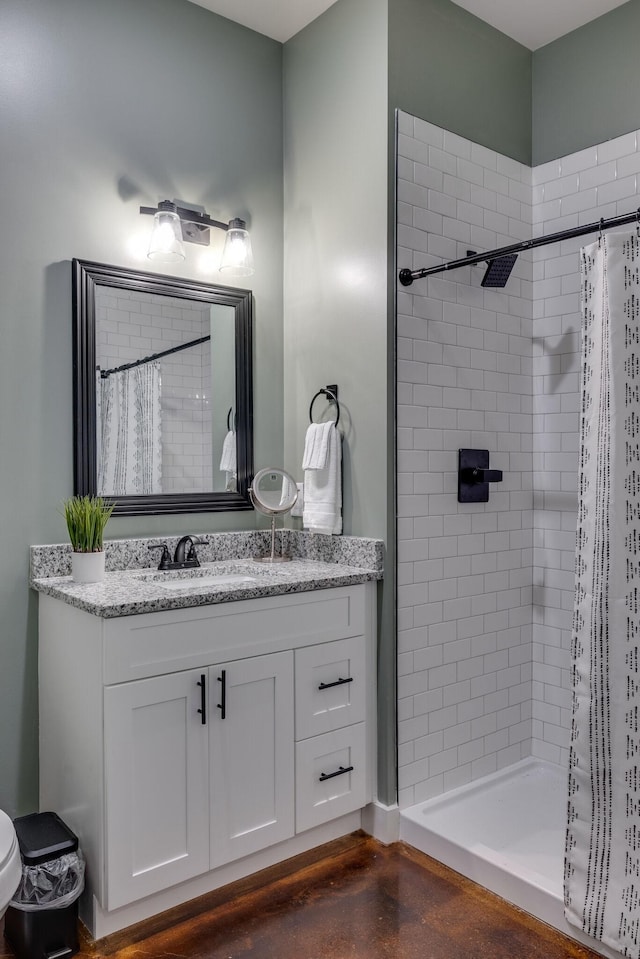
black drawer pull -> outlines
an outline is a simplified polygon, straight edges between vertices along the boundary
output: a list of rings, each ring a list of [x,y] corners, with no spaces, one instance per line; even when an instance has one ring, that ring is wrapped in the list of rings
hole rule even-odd
[[[216,705],[221,711],[221,719],[226,719],[226,670],[222,668],[221,674],[217,679],[221,684],[221,702]]]
[[[340,766],[338,770],[332,773],[328,774],[322,773],[319,778],[319,781],[322,782],[330,779],[344,774],[354,770],[354,766],[350,765],[352,766],[344,767]]]
[[[320,683],[318,687],[319,690],[323,690],[334,687],[346,684],[353,682],[353,677],[349,677],[344,679],[340,678],[336,681],[329,683]]]
[[[201,721],[202,725],[206,725],[207,720],[206,713],[206,674],[201,674],[200,680],[197,684],[201,690],[201,707],[197,711],[201,716]]]

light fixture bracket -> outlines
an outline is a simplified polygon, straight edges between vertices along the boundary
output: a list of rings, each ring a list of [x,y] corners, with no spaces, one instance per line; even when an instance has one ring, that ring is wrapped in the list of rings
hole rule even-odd
[[[181,219],[183,241],[203,246],[210,246],[210,227]]]
[[[236,219],[226,223],[213,219],[206,214],[193,209],[183,207],[171,201],[161,201],[157,207],[140,206],[140,214],[154,215],[158,212],[164,210],[176,213],[181,222],[183,241],[203,246],[208,246],[210,242],[210,228],[216,228],[227,232],[232,224],[245,222]]]

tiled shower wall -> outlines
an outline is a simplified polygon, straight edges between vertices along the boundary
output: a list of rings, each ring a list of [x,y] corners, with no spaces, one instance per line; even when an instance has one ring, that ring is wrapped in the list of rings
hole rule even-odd
[[[398,541],[399,761],[400,806],[407,806],[530,755],[531,747],[531,695],[533,522],[532,351],[532,258],[521,256],[506,290],[482,289],[483,266],[471,267],[418,281],[398,295]],[[531,174],[529,168],[408,115],[400,113],[398,155],[398,267],[419,268],[526,238],[531,234]],[[504,470],[504,481],[492,487],[488,505],[457,504],[457,450],[468,446],[491,451],[491,467]]]
[[[212,433],[211,422],[211,346],[207,343],[161,358],[162,493],[201,491],[213,489]],[[97,349],[102,369],[110,369],[211,333],[209,306],[165,296],[99,287],[97,306],[98,336]]]
[[[401,808],[420,801],[531,754],[566,764],[569,723],[569,653],[574,567],[578,427],[579,247],[594,240],[589,236],[521,254],[504,291],[482,290],[483,267],[470,267],[422,280],[398,294],[398,515],[399,779]],[[640,159],[635,132],[535,169],[528,168],[404,113],[399,115],[398,159],[398,266],[422,267],[540,234],[546,234],[635,210]],[[456,449],[468,446],[491,450],[491,466],[505,470],[505,483],[494,487],[487,506],[457,504]]]

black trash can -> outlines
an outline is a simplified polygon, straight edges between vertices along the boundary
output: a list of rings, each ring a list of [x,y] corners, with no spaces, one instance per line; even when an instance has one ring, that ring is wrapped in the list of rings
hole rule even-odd
[[[77,923],[78,919],[78,899],[84,887],[84,862],[78,846],[78,839],[55,812],[42,812],[18,818],[14,822],[22,859],[22,880],[5,914],[5,936],[18,959],[65,959],[79,951]]]

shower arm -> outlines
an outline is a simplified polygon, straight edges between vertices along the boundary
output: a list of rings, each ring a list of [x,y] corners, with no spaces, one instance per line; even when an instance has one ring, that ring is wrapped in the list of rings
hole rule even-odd
[[[602,218],[598,221],[586,225],[547,235],[529,239],[487,252],[474,254],[433,267],[415,270],[403,269],[399,272],[400,283],[404,286],[410,286],[415,280],[446,271],[495,259],[511,254],[518,253],[564,240],[597,232],[601,234],[605,230],[615,227],[633,223],[637,223],[640,228],[640,208],[632,213],[606,219]]]

